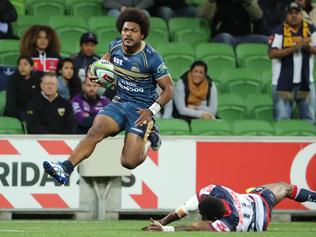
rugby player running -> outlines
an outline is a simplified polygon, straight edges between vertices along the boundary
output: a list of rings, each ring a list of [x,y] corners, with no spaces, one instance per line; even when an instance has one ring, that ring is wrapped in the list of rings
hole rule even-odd
[[[144,40],[147,36],[149,32],[149,19],[147,15],[136,9],[126,9],[118,18],[116,24],[117,30],[121,33],[121,37],[114,39],[110,44],[108,52],[102,57],[114,64],[117,76],[116,81],[117,93],[110,104],[106,105],[98,114],[95,118],[92,126],[86,135],[80,142],[67,160],[60,162],[43,161],[44,170],[61,184],[67,184],[69,181],[69,177],[75,166],[92,154],[98,142],[107,137],[114,136],[125,129],[125,136],[124,143],[121,155],[121,162],[122,166],[128,169],[134,169],[144,161],[150,146],[154,150],[158,150],[161,144],[161,139],[157,128],[154,124],[153,116],[173,97],[173,82],[166,66],[161,56],[148,44]],[[157,84],[163,90],[158,97],[156,93]],[[101,81],[97,78],[90,78],[94,82],[98,83]],[[106,159],[106,153],[103,158]]]

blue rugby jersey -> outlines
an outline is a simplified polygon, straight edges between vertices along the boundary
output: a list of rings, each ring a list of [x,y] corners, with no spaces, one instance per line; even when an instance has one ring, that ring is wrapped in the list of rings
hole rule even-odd
[[[114,64],[117,75],[117,93],[113,100],[122,102],[129,101],[134,103],[141,108],[147,108],[157,99],[157,95],[156,91],[157,83],[156,81],[170,74],[160,54],[149,45],[143,41],[140,50],[133,54],[128,54],[123,51],[121,38],[116,38],[111,43],[109,47],[110,61]]]

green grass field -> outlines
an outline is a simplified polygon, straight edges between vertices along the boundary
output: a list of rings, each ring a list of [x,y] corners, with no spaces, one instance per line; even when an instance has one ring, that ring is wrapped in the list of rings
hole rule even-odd
[[[32,221],[19,221],[15,220],[13,221],[0,221],[0,237],[18,237],[22,236],[29,237],[68,237],[72,236],[77,237],[85,236],[98,237],[143,237],[148,236],[152,237],[169,236],[175,237],[180,236],[194,236],[198,237],[202,236],[219,235],[224,235],[221,233],[199,232],[176,232],[172,233],[150,232],[145,232],[139,229],[149,223],[148,221],[69,221],[58,221],[54,220]],[[273,223],[271,224],[268,232],[262,233],[225,233],[224,236],[262,236],[277,237],[281,236],[292,237],[316,237],[316,222],[293,222],[291,223]]]

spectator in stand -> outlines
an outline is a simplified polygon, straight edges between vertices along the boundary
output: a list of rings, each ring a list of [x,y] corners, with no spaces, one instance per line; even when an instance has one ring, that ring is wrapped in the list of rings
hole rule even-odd
[[[213,42],[222,42],[234,46],[240,43],[267,43],[268,41],[267,36],[261,34],[260,29],[262,28],[263,20],[263,13],[256,0],[208,0],[200,9],[199,16],[208,20],[211,22],[212,29]]]
[[[69,102],[58,95],[57,90],[57,85],[58,81],[54,73],[49,72],[44,74],[41,81],[41,86],[42,92],[30,102],[27,108],[26,122],[27,128],[28,133],[33,134],[74,134],[76,130],[76,126],[70,102]]]
[[[136,8],[141,10],[148,16],[150,16],[148,9],[153,6],[154,2],[154,0],[122,0],[118,1],[112,0],[104,0],[104,7],[109,10],[108,11],[107,15],[111,16],[118,17],[121,13],[122,12],[128,8]]]
[[[27,55],[31,56],[34,62],[34,70],[38,71],[51,72],[56,71],[57,66],[60,59],[60,47],[61,47],[59,38],[57,34],[51,27],[42,25],[33,25],[25,32],[21,40],[20,49],[22,55]]]
[[[15,117],[23,121],[25,120],[27,104],[36,96],[40,93],[41,89],[40,88],[40,73],[33,72],[33,60],[28,56],[20,56],[17,63],[18,65],[18,70],[14,72],[14,74],[10,77],[6,95],[5,115],[8,116]]]
[[[75,118],[77,125],[77,134],[86,134],[91,126],[93,122],[95,117],[99,111],[101,109],[111,101],[104,96],[98,96],[97,92],[99,85],[91,82],[88,76],[90,72],[87,70],[87,75],[82,85],[82,92],[73,97],[71,101],[72,106],[74,113]]]
[[[154,6],[153,6],[151,11],[153,16],[156,16],[165,19],[167,22],[170,18],[175,17],[195,17],[197,14],[197,8],[194,6],[189,6],[186,2],[185,0],[169,1],[171,0],[154,0]]]
[[[175,88],[174,99],[173,118],[180,118],[184,119],[188,121],[199,118],[202,119],[216,119],[217,107],[218,100],[217,99],[217,89],[215,85],[207,74],[207,66],[205,62],[201,61],[195,61],[191,66],[189,71],[182,75],[178,81]]]
[[[58,64],[56,72],[58,81],[58,87],[57,91],[59,95],[63,98],[67,100],[69,100],[78,93],[81,92],[81,82],[77,75],[78,75],[75,69],[74,63],[72,59],[70,58],[65,58],[61,60],[60,60]]]
[[[294,0],[258,0],[258,3],[263,12],[263,16],[262,33],[268,36],[272,34],[273,31],[276,26],[282,24],[283,21],[285,16],[285,10],[286,6],[292,2]]]
[[[17,20],[17,12],[13,4],[8,0],[0,0],[0,39],[18,39],[18,37],[13,34],[12,25],[11,27],[11,22],[13,22]]]
[[[295,0],[301,7],[302,8],[302,12],[304,19],[305,20],[309,23],[316,25],[316,9],[313,5],[311,1],[312,0]]]
[[[85,74],[87,66],[100,59],[100,56],[96,54],[96,45],[99,43],[95,34],[91,32],[87,32],[83,34],[82,35],[80,39],[80,52],[77,53],[71,56],[75,64],[75,68],[78,72],[78,76],[83,82],[85,79]]]
[[[271,37],[269,56],[272,60],[272,92],[274,107],[274,117],[276,121],[283,119],[291,119],[293,108],[293,102],[297,104],[300,119],[308,120],[314,123],[315,117],[315,87],[313,81],[313,57],[316,53],[316,34],[314,26],[303,19],[301,8],[296,2],[292,2],[286,9],[286,17],[284,23],[276,28],[274,33]]]

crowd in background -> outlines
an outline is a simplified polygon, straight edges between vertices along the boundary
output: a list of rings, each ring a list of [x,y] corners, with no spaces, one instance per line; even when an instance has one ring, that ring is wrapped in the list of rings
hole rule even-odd
[[[104,6],[107,10],[107,14],[116,17],[127,8],[132,7],[141,9],[149,16],[159,17],[167,21],[173,17],[197,17],[205,19],[209,22],[211,34],[210,42],[218,42],[227,44],[233,47],[241,43],[255,43],[270,44],[270,48],[275,51],[269,51],[269,56],[272,60],[273,82],[273,99],[275,107],[275,120],[291,119],[294,101],[298,106],[300,118],[314,122],[315,116],[315,89],[312,79],[312,58],[315,53],[316,39],[314,25],[316,21],[316,9],[310,0],[296,0],[294,6],[291,0],[206,0],[200,7],[187,4],[185,0],[170,1],[160,0],[132,0],[120,1],[104,0]],[[14,117],[25,122],[28,133],[39,134],[63,134],[86,133],[98,111],[110,101],[115,93],[115,87],[102,88],[88,81],[87,66],[102,57],[96,53],[96,46],[99,42],[94,32],[85,32],[78,41],[80,45],[80,51],[68,57],[62,57],[60,52],[62,43],[57,33],[49,26],[39,24],[29,28],[20,39],[20,56],[17,63],[17,70],[10,78],[7,90],[6,105],[4,115]],[[175,93],[173,101],[167,104],[159,116],[163,118],[180,118],[189,121],[198,118],[209,120],[220,119],[220,115],[217,111],[218,99],[218,89],[209,74],[209,69],[205,62],[197,59],[180,78],[175,85]],[[0,0],[0,39],[17,39],[12,30],[12,22],[17,20],[17,13],[10,1],[6,0]],[[301,12],[303,18],[296,21],[291,19]],[[285,65],[289,70],[280,70]]]

